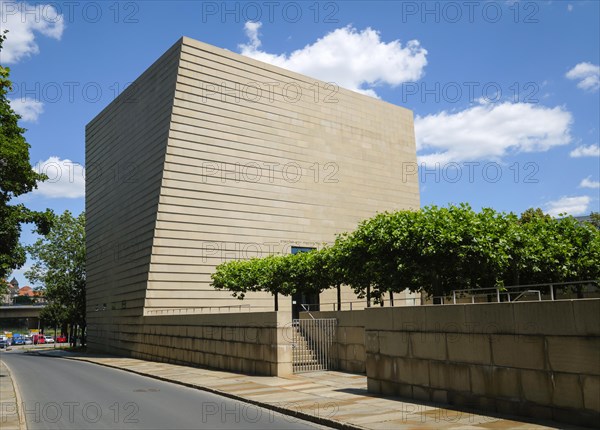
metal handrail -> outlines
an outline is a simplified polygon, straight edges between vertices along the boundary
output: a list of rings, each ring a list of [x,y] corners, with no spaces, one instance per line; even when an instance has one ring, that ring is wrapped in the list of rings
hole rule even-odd
[[[221,309],[227,309],[229,312],[232,309],[236,309],[240,311],[243,309],[247,309],[253,306],[249,304],[241,304],[239,305],[210,306],[203,307],[183,308],[174,308],[158,309],[148,310],[147,313],[150,314],[171,314],[194,313],[198,310],[202,313],[203,311],[208,310],[218,309],[220,313]]]
[[[513,301],[512,299],[513,302],[516,301],[523,296],[528,293],[537,293],[538,297],[538,301],[542,301],[541,296],[541,292],[538,290],[528,290],[521,292]],[[508,293],[508,299],[509,303],[511,301],[510,297],[510,293]]]
[[[314,316],[310,313],[310,308],[310,304],[301,304],[301,306],[305,312],[307,312],[311,319],[315,320]],[[306,307],[306,306],[309,306],[308,310]]]
[[[580,285],[582,286],[593,285],[600,291],[600,282],[597,280],[589,280],[587,281],[574,281],[553,283],[535,284],[530,284],[500,287],[470,288],[453,290],[451,296],[434,296],[433,299],[439,299],[441,305],[445,304],[446,299],[451,297],[453,305],[457,303],[457,295],[465,293],[471,297],[471,303],[475,303],[475,297],[486,296],[492,294],[496,294],[496,302],[501,303],[500,297],[504,295],[508,298],[508,302],[515,301],[527,293],[536,293],[538,297],[538,301],[542,301],[542,289],[549,289],[550,302],[556,300],[554,288],[560,287],[564,287]],[[520,293],[514,300],[511,300],[511,294]],[[528,289],[523,291],[523,288],[536,287],[540,289]],[[518,290],[513,292],[509,290]]]
[[[324,306],[332,305],[332,311],[336,311],[338,303],[336,302],[325,302],[327,303],[322,303],[300,304],[307,313],[312,310],[317,312],[322,310]],[[400,298],[394,297],[394,302],[401,301],[412,301],[412,305],[416,305],[418,300],[420,303],[421,297],[416,298],[415,297],[409,298]],[[356,300],[352,301],[343,301],[339,303],[342,305],[349,304],[350,310],[352,310],[352,304],[356,303],[361,304],[365,304],[367,300]],[[312,308],[312,307],[316,307],[316,310]]]

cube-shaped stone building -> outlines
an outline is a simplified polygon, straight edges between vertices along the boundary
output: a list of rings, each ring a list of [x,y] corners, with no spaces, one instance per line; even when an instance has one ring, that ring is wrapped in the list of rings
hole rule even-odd
[[[418,180],[414,172],[416,153],[412,111],[380,100],[184,37],[166,52],[86,126],[87,305],[90,345],[105,343],[112,326],[129,318],[165,313],[246,312],[273,310],[273,296],[256,292],[239,301],[225,291],[215,291],[210,285],[210,277],[218,264],[233,259],[301,251],[333,242],[336,234],[354,229],[359,221],[386,210],[419,208]],[[333,289],[316,298],[296,297],[295,302],[318,301],[324,310],[332,310],[337,296]],[[291,309],[292,298],[279,298],[279,309]],[[343,292],[342,302],[358,301],[349,289]]]

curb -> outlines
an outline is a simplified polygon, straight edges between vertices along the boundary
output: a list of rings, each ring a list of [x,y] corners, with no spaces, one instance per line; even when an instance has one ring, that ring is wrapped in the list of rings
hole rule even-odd
[[[15,393],[15,400],[20,430],[28,430],[27,424],[22,411],[22,401],[18,387],[12,375],[12,372],[6,361],[3,361],[4,366],[5,366]]]
[[[342,430],[366,430],[366,428],[359,426],[309,414],[296,410],[254,400],[212,388],[180,381],[173,380],[159,376],[130,369],[122,368],[108,364],[100,363],[84,358],[77,358],[65,356],[55,356],[47,355],[37,351],[28,352],[26,353],[52,358],[58,358],[84,362],[115,369],[162,381],[167,382],[210,393],[257,406],[302,420],[325,426]]]

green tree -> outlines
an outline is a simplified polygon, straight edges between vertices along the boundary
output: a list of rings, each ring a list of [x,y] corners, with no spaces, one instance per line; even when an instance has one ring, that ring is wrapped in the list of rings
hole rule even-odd
[[[387,292],[392,298],[393,292],[400,292],[408,286],[411,273],[410,267],[414,261],[415,252],[407,248],[415,248],[407,236],[412,230],[409,226],[414,220],[414,212],[405,211],[392,213],[385,212],[362,222],[354,232],[339,235],[330,251],[334,258],[331,277],[335,282],[336,287],[341,284],[350,285],[359,299],[367,297],[367,305],[370,306],[371,301],[380,302]]]
[[[347,268],[344,283],[351,285],[359,297],[371,295],[377,303],[387,294],[391,299],[394,293],[408,289],[412,291],[425,291],[432,296],[441,296],[453,289],[481,286],[501,286],[504,272],[509,263],[510,245],[505,235],[516,218],[511,218],[489,209],[476,213],[467,204],[442,208],[432,206],[426,207],[419,211],[409,211],[385,212],[361,223],[353,233],[341,236],[334,246],[342,248],[344,257],[339,262]]]
[[[318,251],[284,255],[272,255],[262,258],[255,258],[243,261],[235,260],[223,263],[217,267],[215,273],[211,274],[212,284],[215,289],[231,291],[233,296],[242,300],[248,292],[257,291],[267,292],[276,297],[280,294],[286,296],[290,296],[297,292],[318,293],[332,285],[325,269],[326,264],[325,253]]]
[[[512,279],[512,284],[519,285],[571,281],[596,280],[600,275],[600,232],[590,223],[582,223],[570,216],[554,219],[540,211],[535,212],[528,210],[520,217],[519,241],[513,248],[513,256],[514,262],[518,262],[518,276]]]
[[[26,260],[25,248],[19,243],[21,231],[21,224],[26,223],[34,223],[37,227],[36,231],[42,235],[49,231],[52,211],[40,212],[31,211],[22,204],[9,205],[10,201],[14,198],[29,192],[36,188],[39,181],[45,180],[46,176],[35,172],[30,164],[29,146],[23,135],[26,130],[18,126],[19,115],[11,108],[7,95],[12,86],[9,76],[10,69],[0,65],[0,278],[4,278],[12,271],[22,266]],[[4,31],[0,36],[0,54],[6,36]]]
[[[67,210],[61,215],[55,216],[52,227],[47,235],[39,239],[27,249],[34,262],[30,270],[25,273],[26,277],[33,283],[37,283],[45,286],[45,294],[48,304],[42,314],[42,318],[58,324],[67,323],[72,327],[71,334],[75,325],[80,327],[82,340],[84,340],[86,304],[85,291],[86,279],[85,212],[75,217]]]
[[[323,290],[327,288],[336,288],[337,296],[337,309],[341,310],[342,303],[341,298],[341,287],[344,283],[345,275],[347,268],[340,262],[344,256],[343,251],[340,246],[330,246],[318,251],[321,255],[320,265],[315,267],[314,269],[321,278],[321,285],[326,286]]]
[[[596,228],[600,229],[600,212],[592,212],[590,215],[590,219],[589,223],[596,227]]]
[[[290,295],[296,292],[316,293],[333,286],[349,285],[359,297],[381,303],[386,295],[392,299],[394,293],[408,289],[414,292],[423,291],[430,296],[445,296],[453,290],[472,288],[498,288],[507,285],[596,280],[600,277],[600,231],[590,223],[581,223],[572,217],[554,219],[539,209],[528,209],[520,217],[486,208],[476,213],[468,204],[444,207],[429,206],[417,211],[384,212],[360,223],[355,231],[339,235],[331,247],[307,253],[228,263],[218,267],[213,279],[215,288],[229,289],[241,299],[246,291],[268,291],[274,294]]]

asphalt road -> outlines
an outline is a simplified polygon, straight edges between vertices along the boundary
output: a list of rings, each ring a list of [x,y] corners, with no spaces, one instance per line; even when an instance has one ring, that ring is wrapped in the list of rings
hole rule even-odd
[[[25,354],[16,350],[1,353],[2,360],[7,364],[20,391],[29,430],[46,429],[271,429],[322,429],[323,427],[252,405],[205,392],[119,370],[84,362]]]

